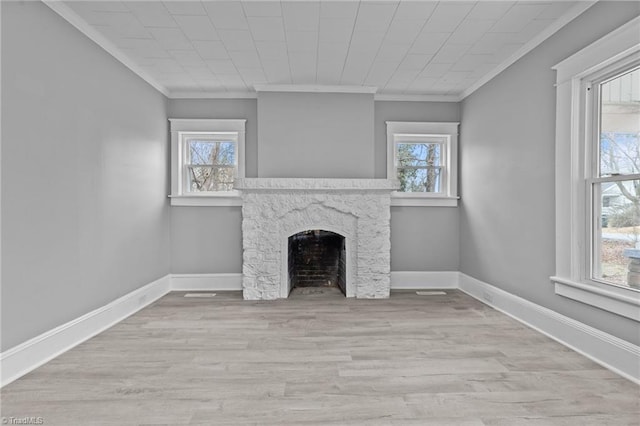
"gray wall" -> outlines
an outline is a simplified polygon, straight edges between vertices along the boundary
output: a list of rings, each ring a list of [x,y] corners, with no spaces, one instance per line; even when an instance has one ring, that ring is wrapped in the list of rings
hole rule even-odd
[[[242,273],[242,241],[241,224],[242,218],[241,207],[180,207],[173,206],[171,210],[171,273]]]
[[[391,270],[396,271],[457,271],[459,267],[459,217],[458,208],[432,207],[391,207]],[[386,121],[433,121],[456,122],[460,121],[460,104],[451,102],[405,102],[377,101],[375,107],[375,178],[386,178],[386,158],[387,154]]]
[[[241,229],[241,207],[171,207],[171,269],[173,273],[240,273],[242,264]],[[392,212],[392,271],[458,270],[459,263],[458,208],[393,207]],[[373,169],[377,178],[386,178],[386,132],[385,121],[459,121],[460,107],[458,103],[396,102],[374,102],[374,112],[373,137],[369,139],[369,151],[373,154],[370,163],[365,166]],[[257,105],[256,100],[204,100],[182,99],[167,101],[170,118],[247,118],[247,139],[248,176],[256,176],[257,154],[257,129],[256,125]],[[323,172],[323,177],[341,177],[331,165]],[[299,158],[299,162],[306,161],[307,156],[302,153]]]
[[[409,207],[401,206],[391,208],[391,271],[459,271],[459,219],[458,208],[452,207]]]
[[[258,97],[259,156],[258,177],[339,178],[374,178],[374,147],[373,142],[374,120],[373,94],[299,93],[259,92]]]
[[[82,315],[169,273],[168,141],[165,98],[40,2],[2,2],[2,241],[2,351]]]
[[[550,67],[626,22],[640,12],[640,4],[636,2],[607,2],[597,4],[480,89],[464,100],[462,105],[461,144],[461,271],[505,290],[636,344],[640,343],[637,323],[595,308],[557,296],[549,279],[555,269],[555,206],[554,202],[555,132],[555,73]]]
[[[242,269],[241,207],[177,207],[173,206],[171,210],[171,273],[240,273]],[[209,118],[246,119],[245,155],[246,159],[246,176],[257,177],[257,99],[225,99],[209,100],[187,99],[169,99],[168,104],[168,117],[173,118]]]

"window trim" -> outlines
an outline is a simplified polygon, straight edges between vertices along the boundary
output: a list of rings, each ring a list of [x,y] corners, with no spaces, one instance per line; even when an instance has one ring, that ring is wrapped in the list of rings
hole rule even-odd
[[[588,193],[591,189],[589,182],[592,164],[589,155],[587,133],[592,130],[593,119],[586,88],[608,72],[629,66],[640,59],[640,45],[637,40],[640,17],[637,17],[552,67],[557,72],[556,79],[556,261],[555,275],[551,277],[557,295],[581,302],[640,322],[640,292],[631,289],[591,280],[590,265],[587,256],[591,255],[590,231],[592,210]]]
[[[246,119],[177,119],[169,119],[171,136],[171,192],[170,196],[172,206],[238,206],[242,205],[239,191],[217,191],[197,193],[189,193],[185,191],[184,170],[186,164],[184,160],[185,152],[185,142],[182,137],[183,134],[209,133],[213,132],[218,133],[232,132],[237,134],[236,147],[236,160],[237,178],[245,178],[245,145]]]
[[[387,179],[395,179],[397,171],[397,147],[399,135],[413,135],[430,138],[443,138],[444,155],[443,174],[444,178],[442,191],[438,193],[423,193],[394,191],[391,195],[391,206],[419,206],[442,207],[456,207],[459,199],[457,189],[458,171],[457,173],[458,135],[459,122],[410,122],[386,121],[387,133]]]

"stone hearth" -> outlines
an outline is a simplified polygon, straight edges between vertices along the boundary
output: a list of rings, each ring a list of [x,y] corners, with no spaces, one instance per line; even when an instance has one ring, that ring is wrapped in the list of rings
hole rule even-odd
[[[306,230],[325,230],[339,234],[345,238],[346,250],[346,296],[361,298],[387,298],[390,291],[390,193],[398,188],[397,181],[382,179],[303,179],[281,178],[247,178],[235,180],[235,188],[242,191],[243,275],[243,295],[246,300],[257,300],[287,298],[291,288],[288,272],[288,237]]]

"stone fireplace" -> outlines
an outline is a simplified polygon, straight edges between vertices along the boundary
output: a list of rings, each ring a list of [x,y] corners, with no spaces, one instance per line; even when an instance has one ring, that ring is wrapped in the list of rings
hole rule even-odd
[[[390,193],[399,187],[396,181],[384,179],[245,178],[236,180],[235,187],[242,192],[243,274],[243,297],[248,300],[262,300],[287,298],[291,289],[291,280],[289,274],[289,238],[304,231],[319,230],[328,231],[344,237],[345,261],[345,293],[347,297],[368,298],[387,298],[390,291]]]

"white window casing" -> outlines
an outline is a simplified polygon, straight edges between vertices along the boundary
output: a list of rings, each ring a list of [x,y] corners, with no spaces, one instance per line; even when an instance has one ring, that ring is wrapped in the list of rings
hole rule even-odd
[[[194,134],[211,134],[212,139],[219,138],[221,134],[228,133],[232,135],[229,139],[235,142],[235,177],[240,178],[245,178],[245,135],[246,119],[169,119],[170,123],[171,137],[171,206],[241,206],[241,200],[239,192],[235,190],[225,191],[190,192],[186,191],[186,177],[184,171],[187,165],[186,142],[186,136]]]
[[[640,322],[640,292],[630,288],[608,284],[591,279],[591,249],[592,221],[591,184],[594,180],[592,172],[595,144],[591,143],[594,134],[593,91],[591,87],[606,74],[631,67],[640,61],[640,16],[569,57],[552,68],[557,71],[556,88],[556,273],[551,278],[557,294]]]
[[[414,142],[432,143],[441,145],[442,161],[440,175],[441,187],[439,192],[406,192],[396,191],[392,193],[392,206],[419,206],[456,207],[459,199],[457,190],[458,182],[457,160],[458,152],[458,122],[409,122],[387,121],[387,179],[397,179],[398,160],[396,146],[406,140]]]

